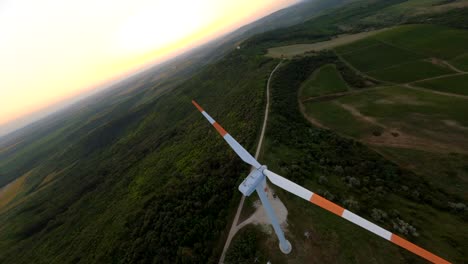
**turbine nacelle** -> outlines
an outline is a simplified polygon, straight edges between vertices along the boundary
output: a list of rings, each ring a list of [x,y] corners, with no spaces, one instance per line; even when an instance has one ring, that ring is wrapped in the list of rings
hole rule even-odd
[[[266,165],[262,165],[259,169],[253,169],[250,173],[239,186],[239,191],[245,196],[250,196],[265,179],[266,175],[262,172],[266,169]]]

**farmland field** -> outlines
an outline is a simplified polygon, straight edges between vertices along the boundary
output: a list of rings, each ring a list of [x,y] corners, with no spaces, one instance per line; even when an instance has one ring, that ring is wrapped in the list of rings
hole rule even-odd
[[[346,45],[336,47],[334,50],[341,54],[344,54],[367,48],[372,46],[376,46],[382,43],[372,38],[365,38],[360,40],[359,40]]]
[[[345,91],[348,90],[347,84],[345,83],[340,74],[337,70],[335,65],[329,64],[322,67],[312,74],[309,79],[304,82],[303,86],[303,90],[302,97],[309,97],[323,95],[332,93]]]
[[[450,1],[432,0],[408,0],[388,7],[381,10],[375,14],[371,16],[365,18],[364,21],[368,23],[378,23],[387,20],[393,21],[395,17],[410,17],[424,14],[428,14],[436,12],[441,12],[442,10],[461,9],[460,7],[467,6],[468,2],[465,0]],[[445,5],[441,5],[442,2]]]
[[[412,61],[407,63],[378,70],[366,72],[375,78],[380,80],[399,83],[410,82],[423,79],[434,77],[447,74],[454,73],[453,71],[446,67],[440,66],[427,61],[418,60],[420,61]]]
[[[325,126],[341,132],[346,135],[354,137],[359,137],[364,134],[370,134],[376,130],[380,130],[380,127],[366,122],[361,120],[355,119],[351,113],[350,113],[338,104],[331,102],[316,102],[312,103],[306,103],[305,105],[307,113],[315,119],[319,120],[320,123]]]
[[[468,52],[468,31],[465,30],[455,29],[434,25],[409,25],[396,28],[396,29],[383,32],[372,37],[378,40],[388,44],[397,46],[425,56],[426,57],[438,57],[444,59],[451,59],[461,54]]]
[[[458,89],[452,88],[442,93],[424,89],[420,83],[452,80],[452,82],[465,83],[454,78],[467,70],[468,32],[463,25],[456,25],[457,19],[445,21],[438,17],[438,25],[423,24],[398,26],[390,21],[402,16],[413,16],[460,2],[444,2],[436,0],[397,1],[383,12],[365,18],[359,21],[371,22],[371,28],[361,24],[339,23],[338,27],[345,31],[360,32],[389,26],[386,31],[371,35],[340,46],[334,46],[328,41],[305,44],[308,36],[305,31],[287,32],[297,37],[297,46],[285,40],[289,46],[273,49],[290,59],[277,73],[276,82],[272,87],[273,102],[269,131],[265,143],[264,159],[272,169],[321,195],[382,224],[369,211],[384,210],[388,219],[407,218],[422,233],[410,241],[428,248],[437,244],[437,253],[455,263],[464,263],[466,256],[464,246],[467,239],[457,234],[458,225],[465,226],[468,182],[468,139],[468,101]],[[363,237],[368,247],[389,248],[349,227],[345,227],[346,237],[342,236],[342,223],[334,223],[331,218],[312,207],[306,207],[280,190],[276,191],[289,210],[288,232],[295,251],[288,263],[377,263],[392,262],[388,258],[383,261],[377,251],[340,245],[342,241],[352,236],[350,243],[358,245]],[[338,67],[340,61],[371,85],[355,86]],[[394,178],[388,176],[395,172],[390,165],[381,171],[369,173],[384,163],[376,157],[382,158],[405,172]],[[338,62],[326,60],[328,52],[318,52],[300,57],[300,53],[322,49],[333,49]],[[424,263],[414,259],[407,259],[404,252],[394,263]],[[356,151],[362,146],[376,154],[375,158]],[[446,200],[428,196],[437,192],[452,196]],[[345,10],[340,10],[342,15],[352,21],[359,20]],[[342,76],[332,73],[329,63],[336,64]],[[448,208],[447,214],[440,212],[436,203]],[[279,255],[271,258],[275,262],[287,262]],[[429,15],[426,19],[417,19],[418,23],[431,23]],[[358,186],[353,186],[349,177],[359,179]],[[333,23],[335,17],[329,16],[323,20]],[[304,238],[305,230],[312,235],[313,239]],[[267,241],[270,248],[278,249],[272,241]],[[343,90],[342,79],[350,89]],[[395,231],[394,223],[386,226]],[[322,69],[330,70],[328,74],[323,74]],[[376,179],[377,185],[367,184]],[[355,7],[364,8],[358,1]],[[296,113],[302,113],[301,118],[296,118]],[[317,38],[324,39],[319,31]],[[298,100],[300,107],[293,107]],[[400,23],[409,22],[401,18]],[[322,131],[329,133],[325,137]]]
[[[454,152],[466,153],[468,148],[468,122],[465,115],[468,111],[468,103],[466,98],[432,93],[401,86],[390,86],[349,95],[326,101],[311,101],[303,102],[305,112],[308,116],[324,126],[347,136],[353,137],[374,146],[383,146],[445,153]],[[412,85],[447,93],[467,95],[466,83],[468,82],[468,75],[458,72],[443,59],[456,58],[461,61],[468,47],[463,45],[464,38],[468,36],[467,31],[432,25],[407,25],[388,30],[335,49],[339,56],[358,70],[379,80],[397,83],[416,82]],[[327,80],[315,79],[314,87],[325,86],[333,82],[330,75]],[[303,88],[301,98],[320,95]],[[432,47],[432,42],[438,43],[438,47]],[[335,91],[330,86],[329,91]],[[446,75],[446,77],[434,78]],[[437,55],[441,58],[432,57]]]
[[[468,54],[464,54],[462,55],[457,57],[452,60],[451,63],[457,67],[461,70],[468,71]]]
[[[425,81],[415,83],[416,86],[418,86],[438,91],[451,93],[463,95],[468,95],[468,74],[463,74],[465,75],[460,75],[452,76]]]
[[[329,101],[315,102],[304,102],[305,114],[312,117],[324,126],[346,136],[354,138],[370,146],[390,159],[404,167],[413,170],[436,186],[450,190],[466,199],[465,187],[468,186],[468,162],[467,158],[468,140],[468,120],[465,115],[468,111],[468,99],[458,98],[409,89],[409,88],[393,86],[368,91],[354,95],[350,95]]]
[[[468,187],[468,120],[465,115],[468,111],[468,73],[462,72],[468,68],[468,60],[466,56],[468,49],[468,31],[432,25],[408,25],[389,30],[334,49],[338,56],[357,70],[380,81],[390,82],[395,84],[384,84],[374,89],[361,90],[355,93],[342,93],[317,100],[301,100],[303,114],[314,124],[336,132],[345,137],[354,139],[366,145],[401,168],[412,172],[418,181],[425,181],[433,187],[456,196],[457,203],[449,201],[448,205],[454,212],[458,212],[456,206],[464,207],[468,198],[466,191]],[[333,197],[343,191],[337,187],[339,179],[328,177],[327,182],[334,187],[325,194]],[[414,215],[427,208],[423,206],[413,211],[414,207],[407,212]],[[310,182],[311,188],[326,188],[327,185]],[[435,227],[428,226],[424,228],[440,228],[448,230],[448,225]],[[415,87],[421,87],[444,93],[437,93]],[[404,205],[397,210],[405,210]],[[427,222],[418,224],[426,226]],[[305,98],[302,93],[299,98]]]
[[[344,46],[337,47],[335,50],[341,57],[352,65],[358,70],[363,72],[379,80],[398,83],[411,82],[452,73],[459,70],[451,67],[445,60],[452,62],[455,67],[459,67],[461,70],[466,69],[468,63],[464,55],[468,50],[468,31],[433,25],[407,25],[394,28]]]
[[[9,184],[1,188],[0,189],[0,212],[3,208],[3,207],[13,200],[19,193],[22,189],[26,176],[27,175],[25,175],[18,178]]]
[[[359,49],[353,52],[347,53],[341,56],[349,62],[359,70],[365,72],[384,68],[416,60],[422,59],[425,57],[423,56],[400,48],[381,43],[377,45],[368,46],[367,48]]]
[[[320,51],[325,49],[329,49],[365,38],[389,29],[382,29],[378,30],[358,33],[356,34],[344,34],[330,40],[309,44],[299,44],[277,47],[272,48],[268,49],[268,54],[266,55],[274,58],[291,57],[303,54],[307,52]]]
[[[412,148],[424,149],[428,148],[427,143],[432,142],[432,148],[438,151],[447,151],[451,149],[461,151],[468,149],[468,121],[465,115],[468,111],[468,100],[433,94],[421,91],[417,91],[402,87],[388,87],[342,98],[332,101],[318,103],[312,102],[305,102],[307,113],[322,122],[327,126],[341,133],[358,138],[371,144],[401,146]],[[375,126],[385,128],[382,135],[372,135],[375,131]],[[391,136],[391,133],[398,133],[398,136]],[[343,108],[338,110],[337,105]],[[358,121],[349,121],[350,118]]]
[[[450,205],[463,200],[463,189],[467,184],[468,175],[465,149],[468,143],[465,128],[468,124],[462,115],[468,111],[467,100],[398,86],[388,86],[353,90],[339,97],[323,97],[318,100],[302,101],[306,114],[337,133],[329,134],[323,130],[303,125],[304,119],[296,118],[295,112],[301,110],[291,106],[297,99],[297,91],[291,88],[298,84],[301,77],[306,81],[310,73],[302,75],[296,73],[308,70],[307,63],[320,60],[312,56],[291,61],[280,69],[272,93],[273,100],[269,134],[266,139],[264,159],[273,170],[317,193],[363,215],[370,220],[374,220],[371,211],[382,210],[388,213],[389,219],[408,219],[422,234],[412,238],[413,242],[428,248],[437,243],[437,253],[456,263],[465,257],[461,245],[463,239],[453,226],[466,224],[456,213],[443,213],[418,198],[436,192],[456,194],[456,198],[451,198]],[[317,259],[329,256],[329,263],[365,263],[370,255],[373,263],[389,262],[388,258],[384,260],[375,248],[392,250],[390,245],[383,243],[353,227],[312,206],[306,207],[303,201],[275,188],[276,192],[288,209],[288,237],[294,246],[295,253],[290,257],[294,263],[310,263]],[[383,162],[376,157],[384,157],[394,163],[382,171],[372,171]],[[349,138],[353,138],[374,150],[372,158],[357,151],[363,145]],[[392,178],[395,164],[409,173]],[[416,259],[402,260],[408,256],[404,253],[394,262],[421,263]],[[349,183],[350,176],[360,180],[357,187]],[[374,249],[368,250],[355,246],[363,243]],[[315,238],[309,239],[303,236],[306,230]],[[383,221],[378,224],[394,230]],[[342,241],[352,242],[349,246],[342,246]],[[273,241],[268,241],[269,246],[277,248]],[[394,188],[390,191],[379,192],[387,187]],[[281,254],[272,258],[281,262]],[[430,203],[442,201],[434,197]],[[401,196],[399,191],[405,192],[408,196]],[[324,66],[317,63],[315,70]],[[343,142],[354,142],[352,146]],[[432,191],[420,189],[429,187]],[[335,254],[338,247],[341,254]],[[446,206],[450,202],[441,202]],[[323,167],[330,168],[323,172]],[[378,184],[372,185],[374,179]],[[449,244],[451,239],[456,242]],[[333,136],[337,134],[345,137]],[[432,173],[425,173],[430,169]]]
[[[467,46],[462,45],[467,31],[430,25],[403,26],[380,33],[334,49],[339,58],[346,62],[357,71],[381,81],[389,82],[394,84],[379,83],[376,88],[356,90],[344,93],[337,88],[335,94],[313,100],[305,100],[310,96],[321,96],[320,92],[315,94],[304,88],[306,84],[311,83],[310,77],[302,85],[299,96],[302,112],[312,124],[331,130],[347,138],[352,138],[364,144],[400,167],[412,172],[413,176],[404,179],[404,181],[412,179],[423,181],[437,189],[455,195],[457,202],[449,202],[448,207],[464,206],[467,200],[466,189],[468,185],[468,120],[465,115],[468,111],[467,86],[468,74],[463,73]],[[313,175],[318,181],[304,181],[304,185],[322,192],[333,198],[348,190],[339,186],[343,178],[327,176],[324,184],[323,175]],[[427,214],[426,206],[406,208],[409,204],[397,198],[389,200],[390,206],[421,219],[435,216],[434,212]],[[313,78],[312,91],[340,80],[339,76],[330,76],[326,79]],[[431,226],[428,221],[412,222],[425,228],[450,230],[449,217],[437,214],[446,225],[442,226]],[[291,214],[300,212],[294,212],[295,203],[287,200],[287,206]],[[273,151],[268,154],[271,161],[282,154]],[[422,87],[446,93],[437,93],[416,87]],[[320,214],[306,212],[317,218],[323,218]],[[306,229],[308,225],[302,225],[295,232]],[[338,84],[325,90],[334,91]],[[323,157],[320,161],[326,163],[331,161]],[[294,222],[295,228],[301,224]],[[404,185],[405,190],[411,189]],[[327,190],[327,186],[334,187]]]

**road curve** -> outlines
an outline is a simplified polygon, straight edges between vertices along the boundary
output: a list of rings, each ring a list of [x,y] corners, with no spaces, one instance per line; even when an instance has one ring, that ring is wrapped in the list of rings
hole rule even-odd
[[[255,154],[255,159],[258,159],[259,154],[262,146],[267,123],[268,119],[270,100],[270,85],[272,77],[275,72],[280,66],[282,62],[280,62],[273,70],[270,74],[269,78],[267,82],[266,91],[267,99],[266,103],[264,119],[260,136]],[[234,236],[240,228],[238,228],[238,223],[245,199],[245,196],[242,196],[239,204],[237,210],[235,217],[232,224],[226,241],[223,250],[219,260],[219,264],[224,264],[224,261],[226,253]]]

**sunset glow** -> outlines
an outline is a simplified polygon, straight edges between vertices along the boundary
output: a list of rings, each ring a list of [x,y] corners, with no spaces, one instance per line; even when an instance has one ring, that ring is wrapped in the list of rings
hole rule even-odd
[[[103,0],[99,1],[21,0],[7,0],[0,3],[0,127],[21,117],[84,92],[99,84],[153,62],[162,61],[275,11],[297,2],[297,0],[239,0],[219,1],[211,0],[189,1],[157,1],[151,0],[117,1]]]

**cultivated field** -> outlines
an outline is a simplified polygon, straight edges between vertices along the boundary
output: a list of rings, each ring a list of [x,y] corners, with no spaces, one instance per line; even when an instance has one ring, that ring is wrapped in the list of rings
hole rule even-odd
[[[289,58],[309,52],[319,51],[327,49],[331,49],[338,46],[353,42],[357,40],[365,38],[373,35],[380,32],[387,30],[388,29],[378,30],[365,32],[354,34],[346,34],[340,35],[328,41],[319,42],[310,44],[300,44],[277,47],[268,49],[267,56],[275,58],[280,58],[284,57]]]
[[[434,90],[442,92],[446,92],[468,96],[468,74],[452,76],[424,81],[415,83],[414,85]]]
[[[23,175],[4,187],[0,188],[0,211],[8,204],[19,194],[23,187],[25,179],[26,179],[27,175]]]
[[[305,103],[307,113],[328,127],[342,133],[359,139],[373,145],[383,145],[440,152],[467,152],[468,146],[468,120],[465,115],[468,111],[468,100],[460,98],[439,95],[401,87],[393,86],[339,98],[332,101]]]
[[[308,91],[307,97],[303,90],[299,96],[303,113],[314,125],[335,131],[344,136],[356,139],[396,163],[401,167],[411,171],[435,187],[455,195],[463,202],[467,201],[468,175],[468,120],[465,115],[468,111],[468,75],[467,71],[468,31],[429,25],[413,25],[395,28],[334,49],[337,55],[360,73],[384,82],[380,87],[347,93],[339,92],[323,97],[305,100],[314,91]],[[321,87],[319,82],[313,87]]]
[[[335,65],[329,64],[322,67],[312,74],[304,83],[302,87],[302,95],[304,98],[323,95],[339,92],[348,91],[348,86],[342,78]]]
[[[460,66],[468,47],[462,43],[468,43],[468,31],[451,29],[432,25],[410,25],[391,29],[334,49],[339,57],[361,73],[390,84],[376,89],[362,90],[358,92],[344,93],[346,84],[337,72],[333,73],[333,67],[329,65],[324,66],[318,70],[303,84],[300,96],[305,115],[317,125],[335,130],[342,134],[355,138],[372,146],[389,147],[438,153],[468,153],[468,120],[465,115],[468,111],[468,74],[448,63],[454,59]],[[328,97],[317,97],[326,94]],[[401,86],[391,84],[406,84]]]
[[[431,61],[419,60],[417,61],[412,61],[402,64],[394,65],[387,68],[380,69],[367,72],[370,75],[377,79],[390,82],[401,83],[410,82],[418,80],[430,78],[448,74],[456,73],[446,66],[441,65],[436,63],[438,61]]]
[[[381,69],[413,61],[421,60],[425,57],[423,56],[401,48],[389,45],[382,43],[378,44],[359,48],[357,50],[343,54],[339,53],[345,60],[349,62],[360,71],[365,72]]]
[[[461,70],[468,71],[468,54],[463,54],[451,60],[451,63],[455,66],[459,68]]]
[[[468,31],[459,29],[454,29],[446,27],[434,25],[406,25],[382,33],[374,36],[376,40],[405,49],[416,54],[420,54],[426,57],[440,57],[438,58],[449,60],[467,52],[468,52]]]
[[[376,14],[368,17],[363,20],[368,23],[376,23],[396,17],[411,17],[425,14],[436,13],[447,11],[452,9],[464,7],[468,6],[468,1],[466,0],[449,1],[433,0],[410,0],[406,1],[402,1],[401,3],[385,8],[381,10]],[[444,3],[443,5],[440,3]]]
[[[265,146],[265,159],[270,168],[310,189],[391,230],[395,231],[395,219],[399,218],[415,227],[420,233],[410,238],[413,242],[456,262],[465,257],[460,245],[464,239],[453,227],[467,225],[455,212],[438,210],[460,202],[466,204],[465,187],[468,187],[468,164],[466,151],[468,144],[468,120],[463,116],[468,110],[468,100],[450,95],[443,95],[398,85],[355,88],[348,91],[316,96],[314,100],[304,97],[305,84],[314,80],[314,85],[308,88],[326,87],[330,80],[320,82],[316,76],[330,64],[319,64],[324,59],[320,55],[294,60],[284,66],[284,70],[278,73],[277,84],[273,86],[273,100],[269,134]],[[366,263],[370,257],[373,263],[395,263],[404,262],[399,251],[362,231],[313,206],[304,205],[303,201],[275,188],[288,210],[287,236],[294,246],[294,253],[285,260],[281,253],[268,257],[279,263],[320,263],[321,259],[329,260],[321,263]],[[295,117],[296,109],[291,106],[298,98],[297,90],[291,87],[304,88],[299,98],[305,109],[307,119],[312,118],[322,126],[334,131],[341,135],[303,125],[304,119]],[[268,240],[261,243],[277,251],[277,242]],[[438,195],[428,198],[436,192],[454,195],[445,201]],[[356,150],[362,147],[374,154],[369,156]],[[384,252],[390,251],[395,258],[389,261]],[[367,145],[372,150],[348,138],[353,138]],[[315,65],[306,75],[300,72],[309,69],[309,65]],[[377,213],[382,211],[387,220],[382,220]],[[425,263],[416,258],[407,263]],[[405,173],[397,174],[404,167]],[[436,202],[442,206],[435,209]],[[373,170],[382,166],[383,170]],[[390,163],[384,166],[383,160]]]
[[[358,41],[351,44],[335,48],[335,51],[345,60],[351,64],[358,70],[377,79],[390,82],[399,83],[405,83],[463,71],[455,67],[465,69],[466,59],[463,55],[468,51],[468,31],[432,25],[408,25],[391,29]],[[454,65],[452,65],[447,61],[453,61]]]

